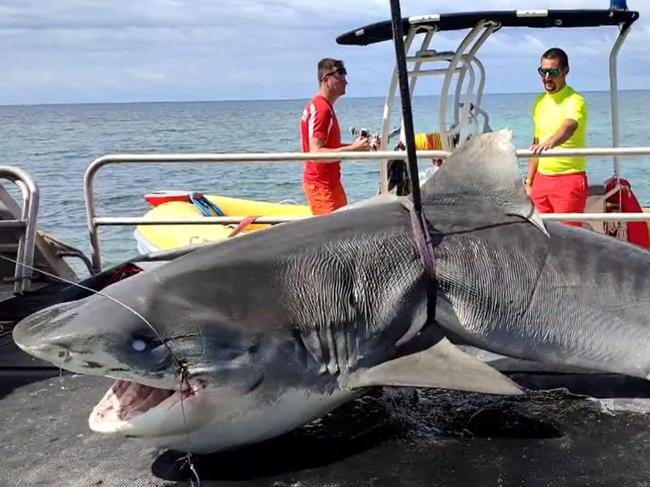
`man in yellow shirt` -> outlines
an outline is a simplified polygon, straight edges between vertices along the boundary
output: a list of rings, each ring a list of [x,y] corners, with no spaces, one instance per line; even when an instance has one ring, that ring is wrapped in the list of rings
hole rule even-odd
[[[533,105],[534,138],[530,149],[536,155],[550,148],[584,148],[586,143],[587,108],[584,98],[565,82],[569,69],[568,57],[561,48],[551,48],[542,55],[539,70],[545,92],[537,97]],[[588,185],[585,171],[587,162],[584,157],[571,158],[567,157],[533,157],[529,159],[526,188],[538,211],[548,213],[578,213],[584,211],[588,193]],[[569,225],[581,226],[580,222],[565,222]]]

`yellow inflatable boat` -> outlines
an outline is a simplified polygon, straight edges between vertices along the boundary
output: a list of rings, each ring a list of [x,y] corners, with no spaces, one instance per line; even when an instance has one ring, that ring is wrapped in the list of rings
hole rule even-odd
[[[187,192],[158,192],[145,195],[145,200],[154,207],[143,216],[147,219],[176,218],[194,218],[202,216],[228,216],[247,217],[241,224],[214,224],[176,225],[172,224],[158,225],[139,225],[134,232],[138,250],[142,254],[219,241],[239,235],[267,228],[268,224],[254,224],[254,217],[307,217],[312,215],[308,206],[284,203],[274,203]]]

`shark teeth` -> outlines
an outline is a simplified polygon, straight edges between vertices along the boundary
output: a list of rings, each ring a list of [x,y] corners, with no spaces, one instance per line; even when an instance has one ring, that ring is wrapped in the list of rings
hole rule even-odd
[[[159,406],[173,396],[178,396],[178,391],[166,389],[160,389],[128,381],[120,380],[116,380],[104,396],[94,408],[91,415],[93,419],[96,423],[102,422],[125,421],[145,413],[150,410]],[[185,397],[194,393],[192,389],[183,390],[182,396]]]

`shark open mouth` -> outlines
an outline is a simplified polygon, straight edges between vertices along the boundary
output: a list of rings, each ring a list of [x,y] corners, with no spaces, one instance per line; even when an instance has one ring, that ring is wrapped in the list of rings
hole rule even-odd
[[[150,411],[155,408],[167,406],[171,407],[180,400],[194,394],[194,390],[190,387],[184,389],[180,394],[178,390],[161,389],[129,381],[116,380],[104,396],[93,409],[90,419],[94,426],[103,424],[127,421]]]

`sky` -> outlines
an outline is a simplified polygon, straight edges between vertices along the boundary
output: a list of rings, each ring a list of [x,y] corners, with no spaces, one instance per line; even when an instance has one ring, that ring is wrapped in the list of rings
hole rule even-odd
[[[255,99],[300,99],[310,97],[317,89],[315,66],[321,57],[343,58],[349,71],[348,97],[384,96],[395,59],[394,48],[389,42],[362,47],[336,45],[335,37],[370,23],[390,19],[390,0],[57,0],[0,0],[0,105],[14,104]],[[560,46],[569,52],[571,71],[568,82],[582,90],[608,90],[607,66],[609,51],[617,33],[616,27],[596,29],[502,29],[486,42],[479,55],[487,71],[486,93],[536,92],[541,88],[536,71],[541,53],[549,47]],[[607,8],[610,0],[401,0],[403,16],[478,10],[563,8]],[[619,56],[619,89],[638,89],[650,86],[650,64],[646,54],[650,39],[650,1],[628,0],[628,7],[641,13]],[[433,42],[436,50],[450,49],[462,39],[458,33],[443,33]],[[423,85],[421,95],[436,91],[435,84]]]

